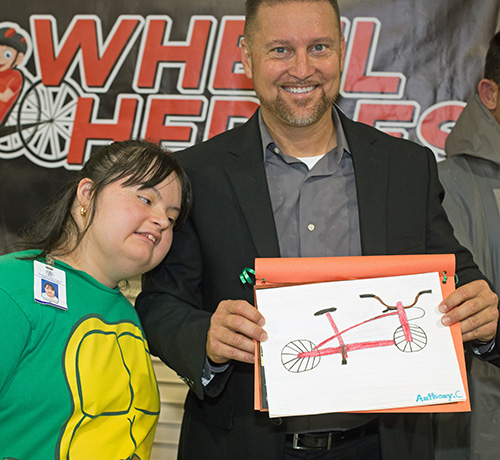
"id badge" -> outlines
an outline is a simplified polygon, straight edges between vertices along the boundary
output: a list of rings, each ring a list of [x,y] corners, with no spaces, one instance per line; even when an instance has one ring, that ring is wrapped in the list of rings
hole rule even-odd
[[[48,305],[68,311],[66,295],[66,279],[64,271],[53,266],[42,263],[38,261],[34,261],[34,300],[41,304]]]

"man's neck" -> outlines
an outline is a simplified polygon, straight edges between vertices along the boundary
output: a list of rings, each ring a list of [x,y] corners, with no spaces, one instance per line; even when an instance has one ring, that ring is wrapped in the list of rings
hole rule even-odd
[[[263,118],[273,139],[287,155],[298,157],[310,157],[324,154],[331,150],[337,146],[337,132],[330,113],[326,114],[321,120],[312,125],[301,127],[286,125],[283,123],[277,123],[275,119],[262,112]]]

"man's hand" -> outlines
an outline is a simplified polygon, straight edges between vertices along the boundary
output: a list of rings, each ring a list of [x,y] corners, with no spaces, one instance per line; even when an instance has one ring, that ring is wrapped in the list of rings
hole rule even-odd
[[[215,363],[221,364],[231,360],[235,360],[250,363],[254,363],[254,344],[253,340],[264,341],[267,339],[267,335],[262,327],[265,323],[264,318],[257,309],[245,301],[239,300],[225,300],[220,303],[212,316],[210,326],[207,337],[207,342],[206,346],[208,358]]]
[[[476,280],[459,288],[443,300],[438,308],[442,313],[446,313],[442,319],[442,323],[447,326],[455,323],[460,322],[463,341],[477,340],[483,342],[488,342],[494,338],[496,333],[499,313],[498,310],[498,296],[492,291],[484,280]]]

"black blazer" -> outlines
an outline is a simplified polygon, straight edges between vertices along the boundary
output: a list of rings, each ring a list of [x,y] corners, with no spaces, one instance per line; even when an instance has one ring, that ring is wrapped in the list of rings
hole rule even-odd
[[[206,388],[200,382],[205,359],[206,337],[211,315],[222,299],[243,299],[253,303],[253,289],[240,282],[239,275],[245,267],[253,267],[255,257],[280,257],[279,247],[265,173],[258,119],[256,113],[247,123],[177,154],[192,183],[194,202],[189,221],[181,231],[175,234],[172,249],[162,264],[145,278],[143,293],[138,297],[137,308],[153,354],[158,356],[181,376],[191,388],[187,398],[179,451],[180,458],[275,459],[282,457],[285,434],[279,423],[253,410],[253,366],[241,363],[231,363],[227,371],[217,375]],[[411,142],[389,136],[371,127],[351,121],[341,113],[342,123],[352,155],[355,173],[363,255],[456,253],[459,280],[462,284],[482,277],[468,252],[458,244],[441,205],[443,191],[438,179],[435,159],[431,151]],[[431,427],[429,417],[420,415],[380,417],[383,458],[433,458]]]

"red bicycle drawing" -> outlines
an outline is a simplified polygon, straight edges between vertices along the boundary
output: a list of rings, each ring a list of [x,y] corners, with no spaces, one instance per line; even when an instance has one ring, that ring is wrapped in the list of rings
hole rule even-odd
[[[309,340],[302,339],[294,340],[285,345],[281,352],[281,361],[286,370],[296,373],[308,371],[316,367],[319,363],[322,356],[341,354],[341,365],[347,365],[348,352],[395,345],[402,352],[411,353],[421,351],[427,345],[427,336],[425,331],[419,326],[409,322],[421,318],[425,315],[425,311],[421,308],[415,306],[420,296],[424,294],[431,294],[433,290],[423,290],[417,294],[413,303],[405,306],[399,300],[395,306],[388,305],[379,297],[373,294],[361,294],[360,298],[374,298],[387,308],[381,314],[340,331],[339,330],[331,314],[338,309],[333,307],[317,311],[314,316],[326,316],[335,334],[316,346]],[[400,324],[394,332],[392,339],[346,343],[343,336],[347,332],[362,326],[393,316],[397,316]],[[420,314],[409,319],[405,310],[413,307],[415,313],[420,309]],[[330,346],[334,340],[338,341],[338,346]]]

